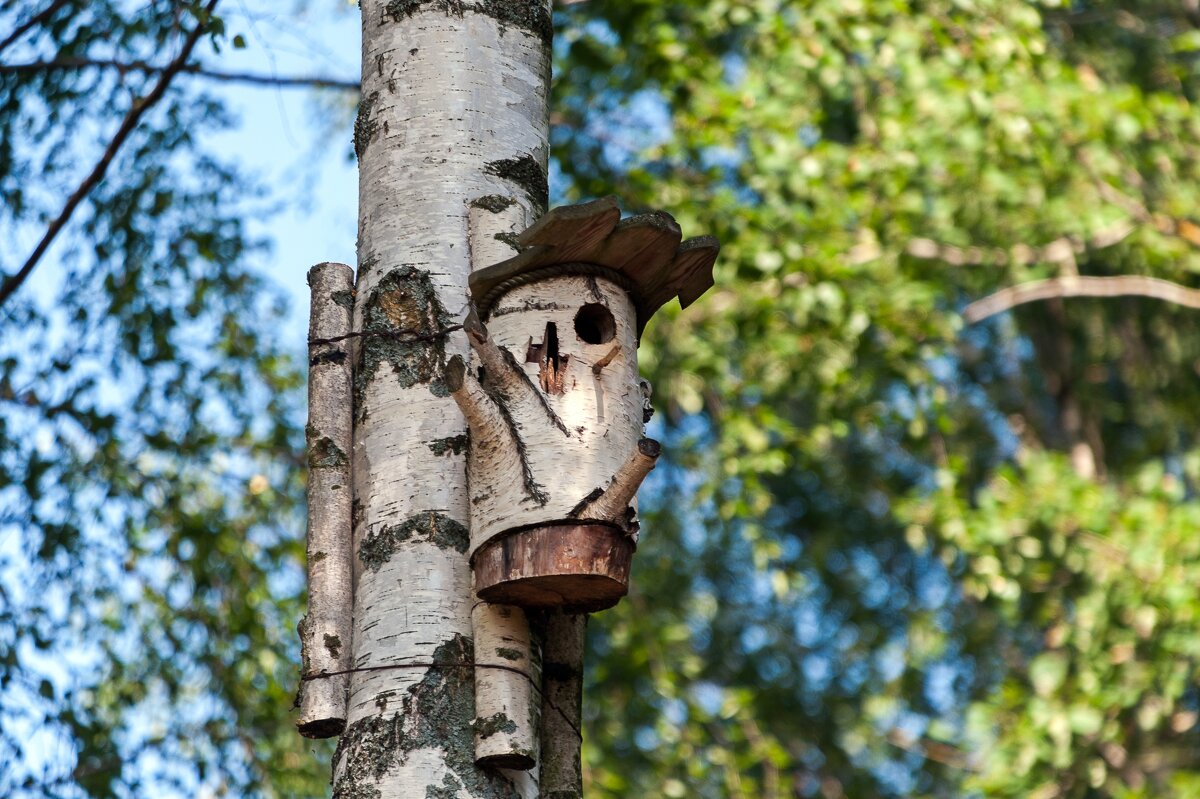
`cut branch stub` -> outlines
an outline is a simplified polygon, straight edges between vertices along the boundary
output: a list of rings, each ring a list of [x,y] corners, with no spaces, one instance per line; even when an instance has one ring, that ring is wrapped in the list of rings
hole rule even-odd
[[[516,257],[472,273],[470,285],[478,316],[472,311],[464,325],[474,353],[473,364],[451,361],[446,383],[468,420],[471,434],[467,462],[471,507],[470,547],[477,595],[484,600],[524,607],[563,607],[585,612],[612,606],[626,593],[637,530],[636,491],[659,457],[659,444],[643,437],[646,393],[636,362],[638,339],[651,314],[674,296],[689,305],[711,285],[717,243],[708,237],[681,242],[680,228],[667,213],[655,212],[622,220],[614,201],[607,199],[553,211],[513,239],[522,250]]]

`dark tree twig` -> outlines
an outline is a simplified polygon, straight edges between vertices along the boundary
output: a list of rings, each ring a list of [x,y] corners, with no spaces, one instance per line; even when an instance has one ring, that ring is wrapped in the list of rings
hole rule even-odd
[[[46,9],[34,15],[25,22],[21,24],[0,43],[0,53],[6,49],[30,29],[46,20],[69,2],[71,0],[55,0]]]
[[[357,92],[360,87],[359,81],[317,76],[278,77],[246,72],[229,72],[207,69],[196,62],[179,67],[178,72],[216,80],[274,87],[303,87],[330,88]],[[113,69],[120,73],[133,72],[148,74],[160,74],[166,68],[143,61],[121,61],[113,59],[96,59],[80,57],[62,57],[52,60],[13,64],[0,64],[0,73],[13,73],[79,69],[93,67]]]
[[[207,21],[198,21],[197,25],[188,35],[179,54],[162,72],[152,90],[144,98],[136,98],[108,146],[91,172],[68,199],[59,215],[50,223],[45,234],[22,267],[12,275],[6,276],[0,287],[0,308],[16,292],[32,272],[48,248],[81,203],[102,179],[124,142],[135,129],[142,116],[164,96],[172,80],[184,67],[192,52],[207,28]],[[220,0],[210,0],[205,7],[205,13],[210,16]]]

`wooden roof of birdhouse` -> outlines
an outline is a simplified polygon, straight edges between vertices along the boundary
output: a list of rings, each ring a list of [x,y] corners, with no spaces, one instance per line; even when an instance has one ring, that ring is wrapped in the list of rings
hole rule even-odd
[[[521,252],[512,258],[472,273],[468,283],[479,314],[485,319],[496,301],[511,288],[562,274],[588,274],[611,278],[631,293],[637,312],[639,337],[652,314],[676,296],[684,309],[713,285],[712,269],[720,247],[716,239],[708,235],[682,241],[681,231],[674,218],[662,210],[621,220],[616,198],[608,197],[581,204],[554,208],[516,237]]]

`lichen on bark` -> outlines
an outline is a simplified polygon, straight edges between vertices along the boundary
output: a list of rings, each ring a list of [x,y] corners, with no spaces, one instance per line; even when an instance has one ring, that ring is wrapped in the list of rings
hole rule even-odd
[[[470,204],[472,207],[484,209],[494,214],[500,213],[515,203],[513,198],[501,195],[487,195],[473,200]]]
[[[359,547],[359,559],[366,568],[377,572],[403,544],[412,541],[427,541],[443,549],[451,549],[465,554],[469,547],[469,533],[465,525],[443,514],[431,511],[414,515],[398,525],[387,525],[366,536]]]
[[[334,759],[340,766],[334,781],[333,799],[379,799],[381,794],[376,785],[391,770],[403,764],[411,751],[428,748],[443,748],[447,770],[440,783],[426,786],[425,799],[457,796],[463,788],[474,799],[520,799],[520,794],[503,776],[481,770],[474,765],[474,684],[471,665],[475,657],[470,638],[457,634],[434,650],[432,665],[420,681],[407,689],[398,712],[389,716],[382,714],[365,718],[351,724],[341,736]]]
[[[499,733],[511,733],[517,730],[517,724],[505,714],[501,712],[485,718],[478,718],[474,720],[473,727],[478,736],[484,739]]]
[[[462,0],[392,0],[385,6],[384,13],[386,18],[395,23],[409,18],[425,7],[449,15],[462,16],[467,12],[484,14],[497,20],[503,31],[511,26],[539,39],[549,47],[553,31],[552,20],[548,5],[539,0],[479,0],[473,3],[467,3]]]
[[[436,396],[449,396],[443,377],[445,362],[445,338],[443,334],[453,321],[441,303],[429,273],[414,266],[403,266],[392,270],[372,289],[364,307],[359,362],[354,381],[354,404],[360,416],[364,407],[362,400],[365,389],[376,376],[381,364],[389,363],[399,384],[406,388],[425,383]]]
[[[439,456],[444,455],[449,452],[455,455],[461,455],[467,450],[469,439],[468,435],[464,433],[459,435],[436,439],[429,442],[429,449],[434,454]]]
[[[308,450],[307,461],[310,469],[327,468],[339,468],[345,466],[349,463],[347,454],[333,442],[329,436],[320,436],[314,425],[306,425],[306,437],[308,441]]]
[[[356,157],[361,160],[371,139],[376,131],[378,126],[377,122],[372,118],[372,108],[378,97],[378,93],[374,92],[360,98],[358,109],[353,130],[353,143]]]

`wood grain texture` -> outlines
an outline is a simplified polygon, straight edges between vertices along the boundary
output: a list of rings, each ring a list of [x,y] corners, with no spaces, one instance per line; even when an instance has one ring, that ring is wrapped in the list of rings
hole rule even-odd
[[[627,592],[634,548],[633,542],[621,531],[609,525],[564,523],[547,525],[515,532],[490,542],[476,553],[473,563],[477,595],[483,600],[530,608],[565,608],[575,612],[590,612],[613,607]]]

